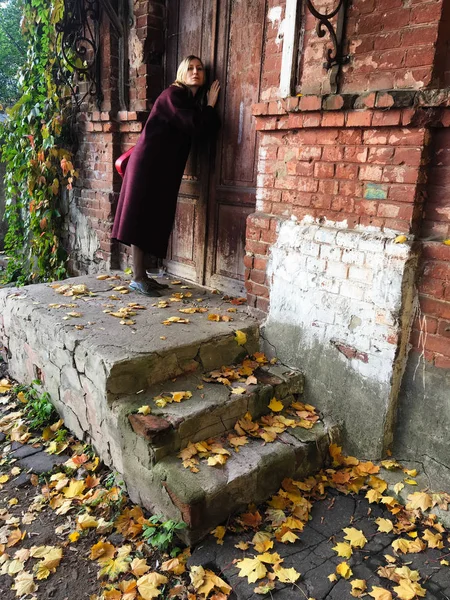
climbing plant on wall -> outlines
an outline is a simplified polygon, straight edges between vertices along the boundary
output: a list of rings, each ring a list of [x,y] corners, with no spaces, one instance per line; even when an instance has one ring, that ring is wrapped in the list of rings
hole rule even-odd
[[[55,24],[62,19],[64,7],[63,0],[21,0],[23,18],[21,27],[27,49],[25,62],[19,73],[19,84],[20,100],[8,111],[9,117],[5,129],[2,159],[6,164],[7,171],[5,180],[7,233],[5,239],[5,250],[9,258],[5,281],[15,281],[20,284],[64,278],[66,272],[66,257],[60,242],[62,219],[59,209],[61,194],[65,188],[71,188],[76,173],[72,163],[69,120],[72,110],[70,92],[64,82],[70,79],[71,73],[60,71],[65,68],[58,60],[59,44]]]

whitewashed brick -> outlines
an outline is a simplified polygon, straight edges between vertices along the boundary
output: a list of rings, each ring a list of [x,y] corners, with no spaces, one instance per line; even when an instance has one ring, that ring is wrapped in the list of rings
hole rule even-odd
[[[335,229],[319,227],[315,235],[315,239],[316,241],[328,244],[334,244],[336,239],[337,233]]]
[[[317,287],[326,291],[330,292],[334,294],[338,294],[340,289],[340,281],[334,278],[330,278],[325,276],[318,276],[316,281]]]
[[[347,264],[360,265],[360,266],[364,265],[365,259],[365,254],[359,250],[349,249],[345,248],[342,255],[342,262]]]
[[[346,279],[348,272],[348,266],[340,262],[329,261],[327,264],[326,275],[330,277],[335,277],[341,279]]]
[[[351,249],[357,249],[359,242],[360,234],[348,231],[342,231],[337,233],[336,238],[336,244],[341,247]]]
[[[302,244],[301,248],[301,252],[306,255],[310,257],[318,257],[320,252],[320,245],[317,243],[310,241],[305,242],[307,243]]]
[[[308,257],[307,260],[307,270],[310,272],[322,273],[325,272],[326,266],[327,265],[326,260],[313,257]]]
[[[342,296],[359,300],[363,300],[365,296],[366,286],[348,281],[342,283],[340,290]]]
[[[397,244],[392,241],[386,243],[385,249],[386,255],[397,258],[407,259],[411,252],[411,243],[401,243]]]
[[[342,253],[342,248],[336,246],[330,245],[321,245],[320,250],[320,257],[325,259],[337,262],[341,261]]]
[[[363,236],[360,240],[358,245],[358,249],[364,252],[371,253],[369,254],[376,253],[380,253],[384,252],[385,245],[387,239],[374,236],[367,237]]]
[[[360,282],[371,283],[373,279],[373,273],[371,269],[363,267],[351,265],[349,268],[349,272],[348,276],[349,280],[362,281]]]

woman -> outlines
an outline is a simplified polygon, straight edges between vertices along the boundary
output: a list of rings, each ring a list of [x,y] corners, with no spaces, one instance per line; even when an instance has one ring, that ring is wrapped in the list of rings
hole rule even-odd
[[[201,106],[205,88],[205,73],[202,61],[197,57],[191,55],[184,59],[178,67],[176,81],[158,97],[128,162],[120,195],[111,237],[132,247],[134,277],[130,284],[130,289],[151,297],[161,296],[159,290],[166,287],[147,276],[145,266],[145,253],[160,258],[165,258],[174,220],[178,193],[189,153],[192,138],[218,129],[218,118],[214,109],[220,89],[219,81],[214,81],[206,95],[206,106]]]

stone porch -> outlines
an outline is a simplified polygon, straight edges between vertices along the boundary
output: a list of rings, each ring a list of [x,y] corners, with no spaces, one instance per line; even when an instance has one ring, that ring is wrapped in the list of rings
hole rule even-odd
[[[40,379],[69,429],[82,439],[92,444],[103,460],[121,474],[132,499],[159,514],[188,523],[186,542],[196,541],[234,512],[252,502],[260,502],[276,491],[284,477],[305,476],[323,467],[335,429],[320,421],[310,430],[290,427],[271,444],[256,438],[233,454],[224,466],[214,468],[201,463],[198,474],[185,469],[176,454],[190,443],[223,436],[249,411],[254,419],[270,412],[268,405],[274,395],[287,406],[302,394],[304,376],[279,364],[262,366],[255,371],[257,382],[245,385],[245,393],[233,394],[230,386],[204,381],[202,375],[225,365],[235,364],[259,349],[259,323],[247,313],[246,305],[233,304],[229,298],[178,282],[156,299],[127,292],[127,278],[118,273],[101,280],[94,276],[77,277],[57,284],[44,284],[0,290],[0,333],[11,376],[23,384]],[[193,392],[189,400],[157,408],[153,397],[181,390]],[[151,415],[137,414],[137,409],[145,404],[151,406]],[[173,316],[189,321],[162,324]],[[207,315],[218,315],[230,320],[212,321]],[[204,312],[184,313],[178,309],[204,309]]]

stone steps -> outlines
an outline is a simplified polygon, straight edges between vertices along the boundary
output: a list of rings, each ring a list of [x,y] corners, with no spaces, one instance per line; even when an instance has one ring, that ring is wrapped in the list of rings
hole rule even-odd
[[[234,452],[225,465],[220,467],[210,467],[204,462],[199,465],[199,472],[195,473],[183,467],[181,460],[173,455],[165,457],[155,465],[151,472],[151,490],[147,498],[142,496],[142,486],[140,486],[140,500],[157,514],[162,514],[167,518],[187,522],[188,528],[181,533],[186,544],[194,544],[232,514],[247,507],[251,503],[259,503],[265,500],[278,490],[283,479],[288,477],[301,478],[318,471],[326,461],[330,439],[330,434],[321,422],[311,430],[299,429],[289,429],[280,435],[274,443],[266,444],[261,440],[251,439],[248,444],[241,447],[238,453]],[[135,488],[128,482],[128,489],[132,496]]]
[[[136,435],[140,436],[146,440],[154,453],[156,461],[171,453],[177,452],[191,442],[195,442],[222,435],[233,429],[236,422],[248,412],[256,419],[270,412],[268,405],[272,397],[280,399],[286,407],[295,399],[293,395],[303,392],[303,375],[299,372],[293,372],[280,364],[257,369],[255,373],[258,382],[247,386],[241,383],[234,385],[247,388],[244,394],[233,394],[229,387],[218,383],[209,383],[204,381],[201,375],[193,374],[155,385],[145,393],[120,397],[111,405],[112,411],[116,416],[118,428],[130,429],[126,422],[127,417]],[[171,392],[188,391],[192,393],[192,397],[179,403],[172,402],[160,409],[155,403],[154,398],[163,395],[170,396]],[[136,414],[137,409],[144,405],[151,406],[151,415]],[[129,432],[122,430],[122,435],[126,437]]]
[[[259,324],[246,313],[245,306],[232,306],[230,299],[190,286],[189,298],[184,293],[185,287],[171,287],[159,301],[134,294],[120,295],[120,289],[127,291],[127,279],[117,276],[99,280],[92,276],[75,278],[62,283],[72,286],[86,285],[90,293],[80,296],[61,296],[49,285],[41,284],[18,289],[0,290],[0,340],[7,350],[10,374],[21,383],[29,383],[38,377],[67,425],[78,437],[91,443],[104,462],[120,473],[132,499],[166,518],[185,521],[189,527],[185,532],[186,542],[196,541],[233,512],[252,502],[261,502],[276,490],[284,478],[305,476],[323,467],[330,438],[336,432],[319,422],[310,430],[296,428],[283,433],[271,444],[254,438],[237,453],[232,449],[228,462],[220,467],[201,465],[198,474],[185,469],[177,455],[187,444],[214,437],[223,437],[247,411],[256,419],[269,412],[268,405],[273,395],[287,406],[302,393],[303,376],[280,365],[263,365],[254,371],[258,383],[234,382],[229,386],[203,381],[203,374],[234,364],[259,350]],[[176,391],[191,391],[192,398],[158,408],[153,397]],[[109,313],[130,310],[130,302],[140,303],[129,324]],[[190,321],[167,326],[162,322],[179,314],[179,308],[188,308],[192,314],[181,314]],[[153,410],[148,416],[136,414],[139,407],[148,404]],[[243,394],[232,394],[232,386],[245,387]],[[220,321],[207,318],[211,314],[219,315]],[[191,311],[202,306],[209,312]]]

